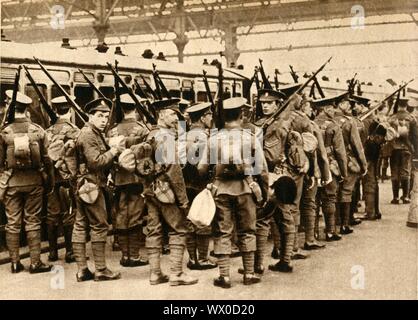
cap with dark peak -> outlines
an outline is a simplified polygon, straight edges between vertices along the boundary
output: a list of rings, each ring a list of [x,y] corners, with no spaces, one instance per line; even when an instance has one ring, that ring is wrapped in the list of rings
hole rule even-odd
[[[279,87],[279,90],[287,97],[289,97],[301,87],[303,85],[300,83],[293,83],[295,84],[284,85]]]
[[[258,91],[259,101],[262,102],[278,101],[286,98],[286,95],[280,91],[273,90],[269,89],[262,89]]]
[[[142,53],[142,57],[146,59],[152,59],[152,58],[154,55],[151,49],[147,49]]]
[[[320,99],[313,100],[313,106],[317,108],[321,107],[330,106],[337,106],[339,103],[348,98],[348,92],[344,92],[344,93],[337,95],[338,96],[327,97]]]
[[[113,103],[109,100],[104,98],[99,98],[90,102],[85,106],[85,110],[88,114],[92,114],[97,111],[108,112],[110,112],[112,104]]]

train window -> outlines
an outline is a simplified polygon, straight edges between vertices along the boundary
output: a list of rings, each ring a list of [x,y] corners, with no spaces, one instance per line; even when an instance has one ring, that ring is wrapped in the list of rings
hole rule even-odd
[[[61,84],[68,83],[70,82],[70,75],[69,71],[63,70],[57,70],[51,69],[49,68],[51,67],[47,66],[46,67],[51,75],[57,82]],[[50,83],[49,79],[43,71],[39,69],[34,69],[30,67],[28,68],[32,76],[37,83]]]
[[[194,90],[183,90],[182,94],[182,98],[192,102],[195,102],[195,94]]]
[[[51,88],[51,99],[62,95],[61,92],[56,85],[52,85]],[[70,93],[70,87],[67,85],[62,85],[63,89],[68,93]]]
[[[105,97],[111,100],[113,100],[115,95],[114,92],[114,87],[108,86],[102,86],[98,88],[103,94]]]
[[[25,89],[25,94],[29,96],[33,101],[29,108],[29,110],[31,121],[39,125],[44,128],[49,127],[50,123],[49,117],[44,109],[41,105],[40,100],[35,90],[31,84],[28,84]],[[42,95],[47,99],[47,89],[46,85],[42,84],[37,84],[37,88],[38,87]]]
[[[184,89],[188,88],[186,89],[189,89],[193,87],[193,80],[190,80],[186,79],[184,80],[183,80],[182,84],[182,88]]]
[[[178,89],[180,86],[180,80],[175,78],[171,78],[161,77],[161,79],[167,89]]]
[[[174,98],[179,98],[181,97],[181,93],[180,90],[169,90],[170,96]]]
[[[198,91],[197,96],[197,102],[208,102],[208,98],[206,92],[207,91]],[[215,98],[215,94],[216,94],[215,92],[211,92],[213,99]]]
[[[94,99],[94,93],[92,88],[85,86],[76,86],[74,90],[74,92],[76,99],[77,104],[83,109],[86,104]]]
[[[84,77],[81,72],[76,71],[75,73],[74,71],[74,82],[79,83],[87,83],[87,82],[84,78]],[[83,70],[84,73],[90,81],[94,83],[94,74],[91,72],[84,72]]]

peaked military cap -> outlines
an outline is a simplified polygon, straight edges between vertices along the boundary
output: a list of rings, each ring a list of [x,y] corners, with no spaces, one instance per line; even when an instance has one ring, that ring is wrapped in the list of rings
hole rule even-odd
[[[242,108],[245,104],[246,106],[247,101],[245,98],[239,97],[232,97],[234,98],[229,98],[223,101],[223,107],[224,111],[225,111]]]
[[[323,107],[331,105],[335,106],[346,99],[347,99],[348,95],[348,92],[344,92],[344,93],[335,96],[329,97],[327,97],[320,99],[313,100],[313,106],[316,108]]]
[[[32,99],[26,95],[19,92],[17,92],[16,97],[16,102],[23,105],[29,105],[32,103]],[[7,90],[5,93],[8,98],[11,99],[13,98],[13,90]]]
[[[59,96],[57,97],[56,97],[51,100],[51,104],[57,109],[69,109],[70,107],[70,106],[65,96]],[[69,96],[74,100],[75,100],[75,97],[73,96]]]
[[[289,97],[295,92],[303,85],[299,83],[295,83],[295,84],[284,85],[279,87],[279,91],[283,93],[286,97],[286,98]]]
[[[276,101],[287,98],[285,97],[287,96],[283,93],[279,91],[268,89],[262,89],[258,91],[259,101],[264,102]]]
[[[190,101],[185,99],[181,99],[179,102],[179,108],[182,113],[184,113],[186,110],[191,104],[191,102]]]
[[[170,98],[172,99],[167,99],[157,100],[152,103],[152,105],[157,111],[167,109],[174,109],[179,112],[179,108],[178,105],[181,100],[180,98]]]
[[[135,101],[134,100],[131,96],[130,94],[126,93],[121,95],[120,96],[120,102],[124,104],[128,104],[135,105]],[[136,97],[139,102],[143,102],[147,100],[147,99],[142,98],[138,95],[135,94]]]
[[[352,95],[349,100],[349,101],[364,105],[365,106],[366,106],[370,103],[370,99],[365,97],[356,95]]]
[[[211,105],[211,103],[209,102],[205,102],[201,103],[198,103],[193,105],[186,109],[186,112],[190,114],[197,114],[202,113],[202,114],[209,109],[210,109]]]
[[[110,112],[112,104],[112,103],[109,99],[103,98],[98,98],[88,103],[85,107],[85,111],[89,114],[91,114],[97,111],[108,112]]]

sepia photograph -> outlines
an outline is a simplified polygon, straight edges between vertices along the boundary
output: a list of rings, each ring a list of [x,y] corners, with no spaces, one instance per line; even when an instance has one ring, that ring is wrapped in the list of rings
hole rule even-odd
[[[254,317],[266,311],[261,303],[288,300],[418,300],[418,78],[418,0],[0,0],[0,300],[135,300],[158,317],[211,318],[221,315]]]

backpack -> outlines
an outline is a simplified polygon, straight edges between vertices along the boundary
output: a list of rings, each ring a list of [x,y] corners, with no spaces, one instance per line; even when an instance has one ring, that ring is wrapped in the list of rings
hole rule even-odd
[[[6,153],[7,169],[39,169],[42,167],[41,154],[41,148],[40,144],[43,137],[43,133],[41,128],[34,124],[30,123],[27,128],[27,132],[15,132],[12,125],[8,126],[3,133],[3,138],[7,146]]]

